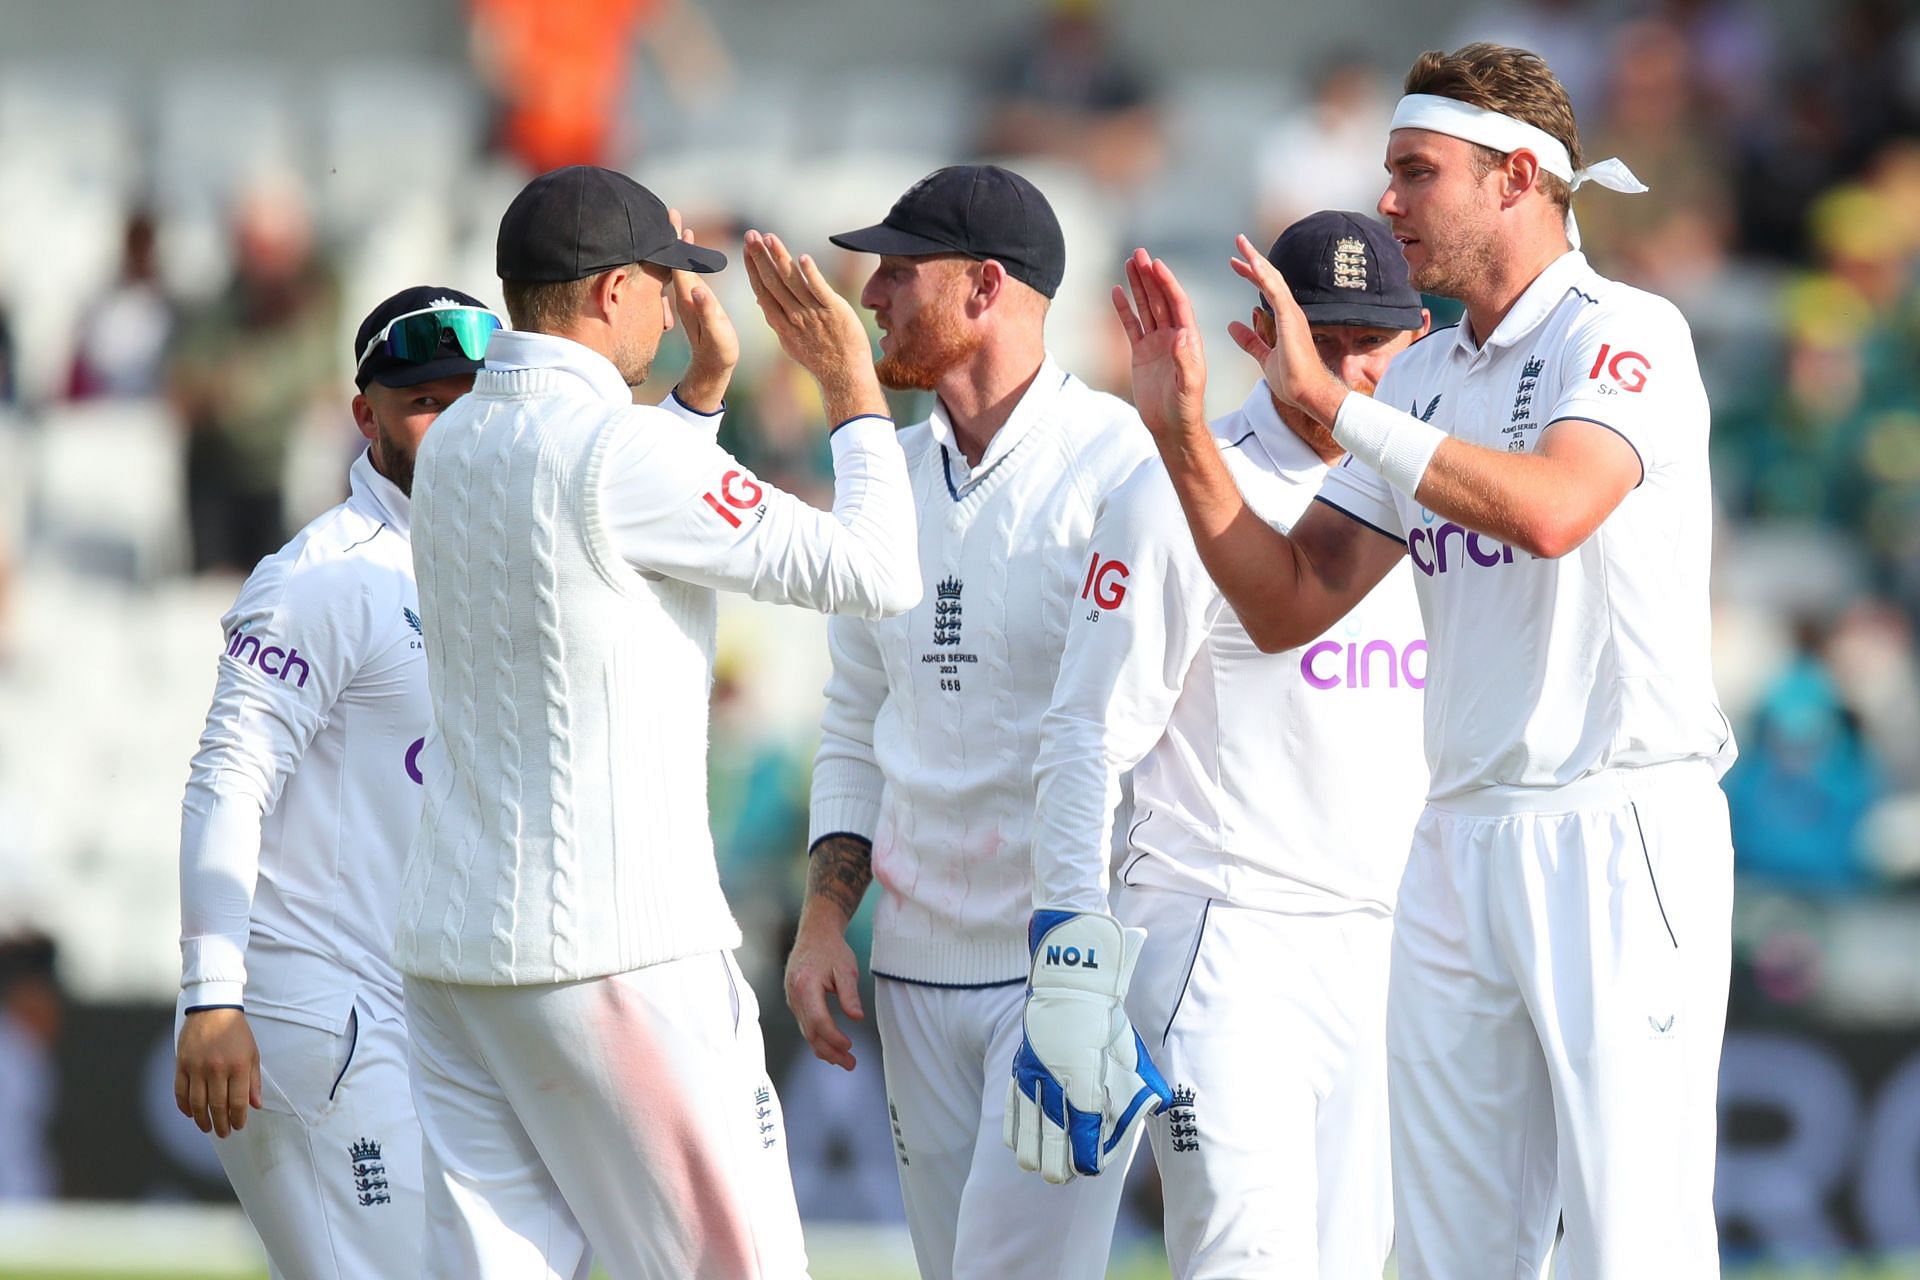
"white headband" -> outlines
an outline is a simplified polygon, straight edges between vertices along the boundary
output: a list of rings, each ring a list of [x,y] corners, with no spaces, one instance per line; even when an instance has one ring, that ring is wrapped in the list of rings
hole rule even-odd
[[[1534,154],[1542,169],[1566,182],[1573,191],[1589,181],[1621,193],[1640,193],[1649,190],[1620,159],[1611,158],[1574,171],[1566,146],[1545,131],[1507,115],[1442,96],[1412,93],[1399,100],[1389,129],[1411,128],[1446,134],[1505,154],[1524,149]],[[1582,242],[1570,207],[1566,219],[1568,239],[1576,249]]]

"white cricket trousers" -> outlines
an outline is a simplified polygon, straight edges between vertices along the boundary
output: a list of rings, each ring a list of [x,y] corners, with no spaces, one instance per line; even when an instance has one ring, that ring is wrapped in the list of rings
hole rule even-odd
[[[412,1276],[419,1272],[424,1219],[419,1129],[408,1084],[407,1029],[399,1019],[377,1020],[357,1002],[345,1031],[338,1033],[257,1014],[247,1016],[261,1059],[262,1110],[250,1112],[245,1127],[223,1139],[210,1139],[242,1206],[268,1253],[272,1280],[360,1280],[365,1277]]]
[[[595,1255],[614,1280],[797,1280],[808,1268],[789,1170],[782,1116],[766,1068],[755,997],[729,954],[715,951],[597,979],[558,984],[488,987],[406,978],[416,1097],[424,1142],[427,1220],[426,1275],[439,1280],[587,1280]]]
[[[1003,1139],[1005,1093],[1023,1031],[1025,982],[982,988],[943,988],[882,978],[876,980],[876,1011],[903,1200],[921,1277],[925,1280],[1098,1280],[1105,1275],[1118,1208],[1138,1129],[1105,1173],[1055,1186],[1020,1168]]]
[[[1726,803],[1707,764],[1688,762],[1600,774],[1552,791],[1493,790],[1429,806],[1420,820],[1399,897],[1389,993],[1389,1073],[1399,1266],[1401,1280],[1514,1280],[1544,1276],[1561,1216],[1566,1230],[1553,1266],[1556,1280],[1701,1280],[1720,1274],[1712,1196],[1716,1144],[1716,1086],[1730,969],[1732,858]]]
[[[1120,887],[1113,897],[1115,915],[1149,932],[1127,999],[1129,1016],[1175,1095],[1175,1106],[1147,1121],[1165,1203],[1165,1239],[1171,1270],[1181,1280],[1380,1280],[1393,1237],[1386,1082],[1386,1009],[1392,918],[1375,910],[1314,915],[1273,912],[1161,889]]]

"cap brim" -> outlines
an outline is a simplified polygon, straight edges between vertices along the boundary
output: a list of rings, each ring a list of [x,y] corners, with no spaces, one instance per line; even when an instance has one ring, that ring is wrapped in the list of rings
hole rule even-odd
[[[676,241],[644,257],[644,261],[676,270],[704,273],[720,272],[727,264],[727,256],[720,251],[684,241]]]
[[[419,364],[394,365],[373,371],[367,378],[367,384],[376,383],[394,389],[406,388],[443,378],[476,375],[483,367],[483,362],[459,357],[446,357]]]
[[[1367,327],[1401,330],[1417,330],[1422,322],[1422,308],[1342,302],[1303,304],[1300,308],[1310,324]]]
[[[829,237],[831,243],[854,252],[911,257],[963,253],[953,246],[882,223]]]

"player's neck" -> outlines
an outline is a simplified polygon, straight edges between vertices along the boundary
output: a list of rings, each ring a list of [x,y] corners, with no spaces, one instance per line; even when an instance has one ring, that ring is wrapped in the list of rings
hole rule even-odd
[[[1008,420],[1037,375],[1046,355],[1043,344],[1024,344],[1003,347],[989,342],[970,358],[943,376],[935,389],[958,444],[970,467],[978,466],[994,436]]]
[[[1564,234],[1556,228],[1552,233],[1524,238],[1494,259],[1487,274],[1472,295],[1459,299],[1464,303],[1469,332],[1476,346],[1483,345],[1526,291],[1549,266],[1569,251],[1571,247]]]

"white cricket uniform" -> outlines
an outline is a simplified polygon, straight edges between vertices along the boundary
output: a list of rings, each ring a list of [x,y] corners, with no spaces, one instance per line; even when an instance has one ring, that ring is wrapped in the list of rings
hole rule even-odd
[[[705,746],[718,588],[766,600],[883,615],[918,599],[906,475],[891,421],[861,417],[833,432],[837,500],[830,515],[760,481],[714,442],[718,422],[636,405],[611,362],[568,339],[508,331],[495,335],[473,391],[437,419],[417,458],[415,543],[433,719],[425,750],[426,804],[403,882],[394,960],[405,977],[427,1185],[428,1274],[462,1280],[585,1275],[592,1252],[618,1277],[796,1278],[807,1270],[776,1098],[766,1071],[756,1003],[729,955],[741,936],[721,892],[707,819]]]
[[[430,715],[409,539],[409,500],[362,455],[351,468],[351,493],[255,568],[225,619],[215,693],[182,804],[181,878],[183,975],[180,1009],[243,1006],[261,1057],[263,1109],[214,1147],[280,1278],[410,1274],[418,1268],[423,1221],[419,1131],[409,1090],[401,982],[387,954],[402,865],[421,810],[418,755]]]
[[[1584,544],[1558,559],[1540,559],[1436,516],[1356,462],[1331,473],[1320,498],[1408,547],[1433,653],[1427,677],[1426,740],[1434,780],[1400,893],[1389,1004],[1390,1079],[1400,1273],[1405,1280],[1542,1275],[1562,1211],[1566,1226],[1556,1274],[1574,1279],[1718,1274],[1712,1195],[1717,1071],[1729,974],[1732,854],[1719,778],[1735,753],[1710,672],[1708,408],[1686,323],[1669,302],[1601,277],[1571,251],[1537,277],[1482,346],[1461,329],[1436,333],[1396,358],[1376,394],[1475,446],[1530,451],[1548,424],[1577,418],[1617,431],[1639,454],[1644,478]],[[1380,412],[1350,396],[1340,412]]]
[[[1418,733],[1427,655],[1409,567],[1400,566],[1324,637],[1283,654],[1261,654],[1205,569],[1163,463],[1151,459],[1105,500],[1091,535],[1092,588],[1074,615],[1038,759],[1034,905],[1104,912],[1110,818],[1123,772],[1133,769],[1134,809],[1112,910],[1149,934],[1129,992],[1128,1012],[1177,1099],[1148,1125],[1162,1179],[1168,1254],[1178,1277],[1378,1277],[1393,1239],[1385,1088],[1387,963],[1396,888],[1428,779]],[[1255,513],[1285,532],[1308,507],[1329,468],[1277,415],[1266,382],[1257,383],[1241,409],[1212,424],[1230,472]]]
[[[877,980],[877,1016],[905,1206],[923,1277],[1103,1276],[1123,1180],[1118,1175],[1049,1186],[1020,1171],[1001,1139],[1007,1079],[1022,1033],[1031,897],[1032,767],[1065,636],[1087,576],[1086,541],[1099,499],[1151,451],[1151,440],[1129,405],[1089,388],[1048,357],[975,468],[958,449],[944,409],[902,434],[919,514],[919,558],[927,596],[903,617],[871,622],[836,617],[828,627],[833,664],[812,788],[811,843],[837,832],[869,838],[879,887],[871,966]]]

